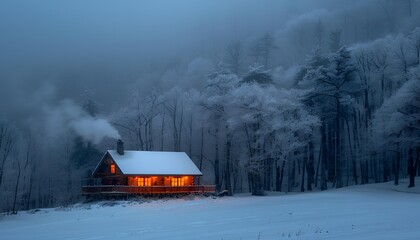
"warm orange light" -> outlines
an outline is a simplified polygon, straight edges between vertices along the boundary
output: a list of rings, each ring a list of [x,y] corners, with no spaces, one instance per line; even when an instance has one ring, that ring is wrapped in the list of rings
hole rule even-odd
[[[137,186],[151,186],[152,180],[151,178],[145,178],[139,177],[137,180]]]
[[[171,186],[184,186],[185,184],[185,180],[184,178],[186,177],[175,177],[171,178]]]
[[[115,164],[111,164],[110,166],[110,170],[111,174],[115,174],[116,172],[116,165]]]

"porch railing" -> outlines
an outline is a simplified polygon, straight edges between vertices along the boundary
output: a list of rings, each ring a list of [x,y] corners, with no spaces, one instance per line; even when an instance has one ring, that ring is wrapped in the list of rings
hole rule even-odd
[[[215,185],[205,185],[183,186],[134,186],[112,185],[104,185],[102,186],[82,186],[82,194],[88,195],[90,194],[113,193],[141,194],[173,194],[194,193],[215,193]]]

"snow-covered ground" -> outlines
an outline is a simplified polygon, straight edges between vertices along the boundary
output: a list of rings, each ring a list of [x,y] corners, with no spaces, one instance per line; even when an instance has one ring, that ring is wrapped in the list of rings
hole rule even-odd
[[[178,199],[150,201],[141,203],[135,202],[119,202],[115,205],[110,202],[78,205],[70,208],[42,209],[36,212],[21,212],[17,215],[2,216],[0,220],[0,239],[10,240],[19,239],[139,239],[208,239],[217,240],[262,239],[373,239],[420,239],[420,193],[419,188],[409,191],[413,193],[401,192],[408,186],[404,182],[397,189],[390,183],[360,186],[322,192],[259,197],[244,195],[214,199],[210,198]]]

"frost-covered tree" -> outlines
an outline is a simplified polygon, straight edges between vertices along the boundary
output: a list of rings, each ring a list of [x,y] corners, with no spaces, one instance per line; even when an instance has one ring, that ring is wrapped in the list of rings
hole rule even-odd
[[[373,122],[373,135],[378,151],[383,151],[387,154],[394,154],[394,179],[395,185],[399,184],[400,173],[403,148],[408,148],[409,158],[407,162],[410,178],[410,187],[414,186],[414,178],[416,174],[417,165],[419,164],[418,159],[414,161],[414,152],[417,152],[417,159],[420,145],[420,97],[420,75],[418,75],[419,69],[417,68],[417,73],[414,73],[412,78],[403,85],[391,98],[387,99],[381,107],[375,112]]]
[[[328,56],[328,63],[324,66],[308,71],[305,77],[305,81],[313,84],[313,89],[306,97],[307,100],[315,100],[314,106],[315,105],[323,104],[323,111],[330,112],[334,120],[333,124],[330,123],[334,133],[334,172],[330,172],[334,175],[334,181],[337,187],[343,187],[341,170],[342,162],[342,133],[345,108],[352,104],[353,104],[352,97],[360,91],[359,86],[355,82],[355,78],[354,74],[355,70],[350,53],[344,46],[339,51],[332,53]],[[327,116],[325,116],[323,122],[327,121]],[[324,151],[325,156],[328,151]]]
[[[304,106],[299,99],[299,91],[278,89],[271,85],[262,85],[255,83],[244,83],[232,92],[233,97],[231,102],[234,112],[229,120],[232,127],[243,131],[246,139],[248,178],[252,193],[258,195],[263,189],[270,190],[270,182],[272,178],[278,179],[277,184],[281,184],[282,176],[278,170],[274,176],[273,169],[279,168],[284,162],[288,162],[289,166],[293,166],[291,153],[306,144],[308,139],[302,138],[302,134],[312,134],[313,129],[318,123],[318,118],[311,115],[306,111]]]
[[[210,75],[204,88],[201,94],[201,99],[198,104],[202,106],[205,112],[206,119],[210,134],[214,137],[215,144],[214,153],[214,160],[210,161],[214,169],[216,187],[220,192],[222,183],[221,178],[221,173],[224,172],[224,182],[229,194],[232,194],[232,189],[230,181],[231,165],[231,144],[233,132],[226,123],[228,112],[229,114],[228,105],[229,100],[232,90],[238,86],[239,80],[237,76],[226,70],[223,66],[219,65],[217,69]],[[220,154],[220,138],[222,133],[225,134],[224,139],[226,140],[225,144],[226,150],[225,154]],[[224,171],[220,170],[221,166],[220,155],[224,156],[224,160],[225,167]]]

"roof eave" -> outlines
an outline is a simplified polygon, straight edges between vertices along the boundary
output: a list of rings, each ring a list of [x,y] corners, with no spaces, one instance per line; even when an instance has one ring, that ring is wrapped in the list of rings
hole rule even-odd
[[[97,171],[99,167],[102,163],[104,161],[105,157],[108,153],[108,151],[106,151],[97,165],[92,173],[91,177],[93,178]]]

